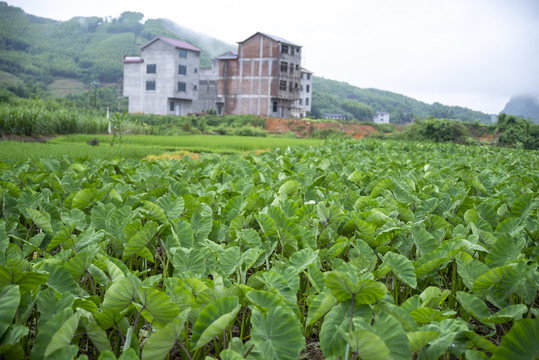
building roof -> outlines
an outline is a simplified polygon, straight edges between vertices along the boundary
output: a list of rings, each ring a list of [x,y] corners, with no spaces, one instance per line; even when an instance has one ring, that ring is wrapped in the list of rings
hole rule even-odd
[[[216,57],[216,59],[221,60],[234,60],[238,58],[238,53],[230,51],[229,51],[225,53]]]
[[[303,67],[301,67],[301,72],[303,72],[313,74],[313,72]]]
[[[247,41],[253,37],[259,34],[269,38],[280,43],[282,43],[298,47],[303,47],[300,45],[298,45],[287,40],[283,38],[272,35],[266,33],[260,32],[258,32],[256,33],[245,40],[241,42],[239,42],[240,44],[243,43]]]
[[[139,56],[124,56],[124,59],[121,61],[124,63],[142,63],[144,60]]]
[[[156,37],[141,47],[141,49],[143,49],[147,47],[153,43],[158,40],[161,40],[177,48],[183,49],[196,52],[201,52],[201,50],[194,46],[184,41],[165,37]]]

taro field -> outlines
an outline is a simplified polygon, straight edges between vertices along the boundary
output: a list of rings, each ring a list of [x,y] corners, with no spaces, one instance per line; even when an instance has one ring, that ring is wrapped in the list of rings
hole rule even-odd
[[[539,359],[538,288],[538,211],[539,153],[532,151],[421,143],[341,140],[320,145],[279,148],[259,154],[202,155],[196,160],[186,157],[178,161],[110,160],[71,160],[65,157],[0,163],[0,359],[226,359],[342,359]]]

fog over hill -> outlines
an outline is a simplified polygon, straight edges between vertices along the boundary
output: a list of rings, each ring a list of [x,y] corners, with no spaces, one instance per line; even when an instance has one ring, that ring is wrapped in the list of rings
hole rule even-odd
[[[539,95],[523,94],[524,95],[513,96],[501,112],[512,115],[521,116],[528,119],[531,119],[534,123],[539,124]]]

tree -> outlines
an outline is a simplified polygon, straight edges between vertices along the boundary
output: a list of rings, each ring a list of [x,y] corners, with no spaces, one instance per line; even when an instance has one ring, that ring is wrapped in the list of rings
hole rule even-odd
[[[342,108],[353,115],[355,119],[362,121],[372,121],[373,117],[373,111],[371,107],[363,103],[354,100],[346,99],[342,101]]]

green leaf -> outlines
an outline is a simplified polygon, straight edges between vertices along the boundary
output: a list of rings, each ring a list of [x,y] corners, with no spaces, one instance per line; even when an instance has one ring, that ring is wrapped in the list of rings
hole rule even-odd
[[[515,305],[511,305],[502,309],[494,314],[490,316],[485,317],[481,322],[488,323],[506,323],[515,319],[521,316],[528,311],[528,307],[523,304],[519,304]]]
[[[306,248],[296,252],[290,256],[289,261],[289,265],[294,267],[298,273],[303,271],[305,269],[318,258],[319,250],[314,251],[310,248]]]
[[[510,264],[491,269],[486,272],[478,277],[473,284],[472,292],[475,292],[487,289],[497,284],[502,283],[505,278],[510,275],[511,272],[515,266],[515,264]]]
[[[339,330],[343,337],[360,359],[365,360],[384,360],[391,359],[389,350],[383,340],[379,336],[372,332],[367,330],[356,330],[351,333],[347,333],[340,329]]]
[[[106,292],[102,305],[103,309],[108,310],[106,309],[121,311],[137,299],[137,289],[140,284],[140,280],[132,276],[128,277],[125,277],[113,283],[110,287]]]
[[[80,309],[78,310],[81,314],[81,322],[86,331],[87,336],[88,336],[96,348],[101,352],[108,350],[112,350],[110,342],[104,329],[101,328],[94,317],[91,312],[84,310]]]
[[[534,193],[524,193],[515,200],[511,209],[511,217],[517,217],[522,219],[528,216],[528,214],[532,212],[537,206],[538,202],[534,198]]]
[[[73,232],[76,226],[75,224],[71,224],[71,225],[64,226],[53,238],[47,246],[46,251],[50,251],[55,248],[55,247],[64,243],[68,241],[73,242],[74,242],[75,234],[74,236]]]
[[[143,308],[142,314],[150,323],[155,321],[161,324],[166,324],[180,313],[179,307],[173,303],[169,296],[157,289],[143,286],[140,286],[137,291],[139,301]]]
[[[191,342],[193,344],[195,349],[202,347],[223,331],[234,319],[239,311],[240,307],[237,297],[222,297],[212,302],[202,309],[196,321],[193,326]]]
[[[44,356],[47,357],[56,351],[71,344],[71,341],[74,335],[80,320],[80,312],[77,311],[67,319],[64,323],[54,334],[50,340],[49,344],[46,349]]]
[[[192,249],[188,250],[181,248],[176,250],[175,254],[173,256],[172,263],[174,267],[174,275],[181,277],[190,277],[203,276],[206,272],[206,258],[207,254],[204,250],[206,249]]]
[[[72,208],[83,210],[90,206],[94,201],[97,196],[98,193],[96,189],[92,188],[87,188],[81,190],[76,193],[72,200]]]
[[[467,312],[478,320],[481,321],[485,318],[489,317],[491,315],[489,310],[487,306],[484,301],[477,297],[471,294],[465,292],[459,291],[455,294],[460,304],[464,309]]]
[[[314,323],[327,313],[337,302],[336,298],[332,295],[328,289],[325,289],[322,293],[316,295],[309,305],[307,318],[306,321],[308,327]]]
[[[432,235],[427,231],[422,223],[418,224],[414,224],[411,229],[413,242],[422,254],[426,254],[430,252],[435,250],[438,246],[438,244]]]
[[[264,312],[272,308],[277,307],[283,306],[283,302],[281,298],[277,295],[264,290],[251,290],[246,293],[246,297],[250,300],[249,301],[257,306]]]
[[[73,314],[73,310],[70,308],[65,308],[54,315],[50,320],[43,322],[39,322],[37,327],[38,331],[36,338],[31,351],[31,358],[39,360],[44,359],[46,350],[50,344],[51,340],[54,336],[62,327],[65,323]],[[69,331],[67,328],[66,332]]]
[[[146,246],[153,238],[157,232],[158,228],[158,224],[152,221],[148,221],[143,227],[143,228],[136,232],[132,237],[127,239],[127,242],[124,249],[123,258],[125,259],[138,253],[143,250]]]
[[[395,276],[405,283],[411,287],[415,289],[417,285],[417,280],[414,266],[410,260],[404,256],[400,254],[392,252],[388,252],[383,256],[383,260],[389,267]]]
[[[371,304],[383,298],[387,290],[383,283],[372,280],[360,280],[356,282],[352,280],[348,274],[336,271],[325,273],[326,285],[338,301],[342,302],[354,298],[357,304]]]
[[[14,318],[20,302],[21,296],[18,285],[8,285],[0,288],[0,339],[5,332],[12,323]]]
[[[168,219],[166,215],[165,214],[164,210],[154,203],[151,202],[146,200],[143,200],[144,206],[145,204],[144,209],[146,210],[149,217],[154,219],[162,223],[163,224],[168,224]]]
[[[437,339],[440,335],[440,333],[433,331],[413,331],[415,332],[410,332],[406,334],[408,338],[410,344],[410,348],[411,352],[417,352],[424,348],[427,344],[433,340]]]
[[[268,310],[266,314],[255,308],[252,313],[251,318],[251,339],[258,351],[264,354],[264,359],[271,360],[277,360],[298,359],[302,349],[306,346],[301,325],[292,312],[286,310],[282,307],[276,307]]]
[[[148,339],[142,350],[142,360],[155,360],[164,359],[173,347],[177,340],[181,340],[181,334],[184,329],[184,325],[190,310],[188,309],[179,314],[164,327],[156,330]]]
[[[349,330],[350,326],[350,315],[354,318],[362,318],[372,320],[372,311],[369,305],[359,305],[355,304],[352,315],[351,312],[351,302],[347,301],[334,306],[324,317],[319,337],[320,339],[320,346],[325,358],[333,358],[339,356],[343,356],[346,343],[344,338],[338,329]]]
[[[34,209],[28,208],[26,211],[36,226],[51,234],[53,234],[53,230],[52,228],[50,214],[42,212],[39,211]]]
[[[511,329],[503,338],[498,349],[492,356],[492,360],[500,360],[504,359],[519,360],[534,360],[538,358],[539,354],[539,332],[539,319],[524,319],[515,323]]]
[[[281,185],[278,191],[279,194],[289,195],[294,193],[300,188],[300,184],[298,181],[294,180],[289,180]]]

